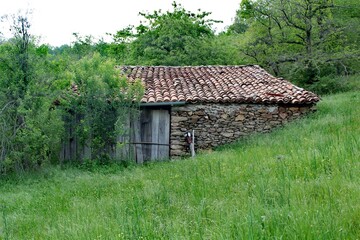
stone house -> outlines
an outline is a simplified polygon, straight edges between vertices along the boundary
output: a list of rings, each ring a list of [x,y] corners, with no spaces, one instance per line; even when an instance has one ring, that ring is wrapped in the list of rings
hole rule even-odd
[[[164,159],[189,155],[189,143],[184,139],[187,132],[194,130],[195,134],[195,146],[196,150],[213,148],[220,145],[233,142],[242,137],[257,132],[266,133],[275,128],[315,110],[315,104],[319,101],[319,97],[312,93],[296,86],[282,78],[276,78],[257,65],[250,65],[246,66],[187,66],[181,67],[159,66],[121,66],[122,73],[131,81],[139,79],[144,83],[145,93],[141,101],[141,113],[139,121],[133,122],[131,127],[134,131],[130,143],[134,146],[137,163],[157,159]]]

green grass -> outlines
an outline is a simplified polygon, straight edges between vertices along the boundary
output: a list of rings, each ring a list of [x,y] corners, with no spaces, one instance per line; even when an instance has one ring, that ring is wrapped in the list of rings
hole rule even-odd
[[[125,169],[115,168],[100,168],[92,172],[74,168],[63,169],[51,167],[38,173],[32,173],[0,180],[0,239],[261,239],[360,239],[360,91],[326,96],[318,105],[318,112],[306,118],[288,125],[270,134],[255,136],[213,152],[200,155],[194,159],[137,166],[131,166]]]

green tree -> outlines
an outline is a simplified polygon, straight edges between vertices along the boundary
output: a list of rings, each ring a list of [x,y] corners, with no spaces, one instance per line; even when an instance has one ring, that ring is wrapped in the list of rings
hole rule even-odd
[[[252,4],[250,0],[242,0],[240,4],[240,7],[236,12],[235,18],[233,24],[232,24],[228,27],[227,32],[229,34],[237,34],[244,33],[248,29],[249,25],[248,19],[252,17],[253,13],[253,8]]]
[[[130,52],[130,43],[135,39],[134,37],[133,26],[130,26],[118,31],[114,34],[107,33],[109,34],[108,35],[112,37],[113,41],[112,42],[107,44],[107,56],[114,58],[117,62],[118,63],[123,65],[128,63],[128,59],[130,58],[129,50]]]
[[[320,79],[320,77],[334,70],[334,65],[340,66],[344,66],[343,71],[345,70],[345,64],[349,58],[356,58],[358,55],[355,48],[351,48],[347,39],[342,37],[344,32],[342,26],[334,18],[334,12],[337,7],[332,0],[264,0],[254,1],[246,0],[240,9],[240,15],[249,26],[243,37],[246,41],[241,50],[250,60],[271,69],[277,75],[283,75],[287,73],[298,80],[301,84],[312,84]]]
[[[343,35],[342,34],[341,39],[346,39],[346,45],[340,46],[342,51],[342,55],[346,56],[346,58],[341,56],[338,58],[342,61],[338,61],[336,67],[338,75],[344,71],[346,75],[347,74],[359,73],[360,69],[360,60],[359,62],[360,55],[358,51],[354,51],[355,48],[359,50],[360,42],[360,5],[359,1],[355,0],[334,0],[335,7],[333,10],[333,16],[337,26],[341,26]]]
[[[62,123],[60,117],[59,111],[55,110],[50,111],[52,103],[51,93],[48,91],[50,83],[45,75],[47,49],[43,46],[37,48],[34,43],[34,39],[29,31],[30,24],[26,15],[24,16],[19,15],[10,17],[11,25],[10,29],[13,34],[12,38],[3,41],[0,45],[0,173],[16,170],[26,169],[36,167],[56,157],[61,136]]]
[[[129,27],[118,32],[114,36],[115,40],[119,43],[119,53],[127,57],[124,62],[128,64],[163,65],[188,65],[207,64],[211,59],[217,50],[212,48],[212,40],[214,33],[211,27],[213,23],[220,22],[207,17],[212,13],[199,11],[196,14],[186,10],[180,5],[173,2],[173,11],[168,11],[164,13],[160,10],[152,13],[140,13],[145,19],[140,25],[134,28]]]
[[[84,145],[88,144],[92,149],[92,158],[99,159],[107,155],[107,147],[115,144],[115,136],[123,131],[125,118],[138,103],[143,94],[142,85],[137,81],[130,83],[125,78],[120,76],[119,70],[115,68],[115,61],[99,55],[98,51],[105,55],[108,46],[104,43],[93,44],[92,37],[82,37],[76,34],[77,39],[72,46],[65,46],[53,49],[46,45],[35,45],[35,39],[30,33],[30,25],[27,16],[12,16],[10,28],[14,37],[0,41],[0,174],[12,171],[18,171],[35,168],[50,162],[58,162],[60,150],[63,141],[67,141],[70,136],[64,129],[80,116],[81,121],[76,125],[76,137],[83,140]]]

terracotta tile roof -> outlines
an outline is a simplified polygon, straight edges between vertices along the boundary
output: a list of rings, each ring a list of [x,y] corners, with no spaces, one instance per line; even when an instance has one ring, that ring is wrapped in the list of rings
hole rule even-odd
[[[274,103],[307,104],[315,103],[319,101],[319,97],[313,93],[300,88],[281,78],[276,78],[257,65],[249,65],[247,66],[186,66],[182,67],[160,66],[124,66],[120,67],[123,73],[127,76],[129,80],[140,79],[144,83],[145,89],[145,93],[141,101],[145,103],[186,101],[187,102],[216,102],[249,103]]]

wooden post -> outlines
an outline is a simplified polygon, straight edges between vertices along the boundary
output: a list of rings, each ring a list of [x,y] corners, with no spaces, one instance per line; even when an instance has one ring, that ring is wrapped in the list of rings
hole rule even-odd
[[[194,130],[192,130],[192,140],[190,145],[191,155],[193,157],[195,157],[195,148],[194,147],[195,143],[195,139]]]

